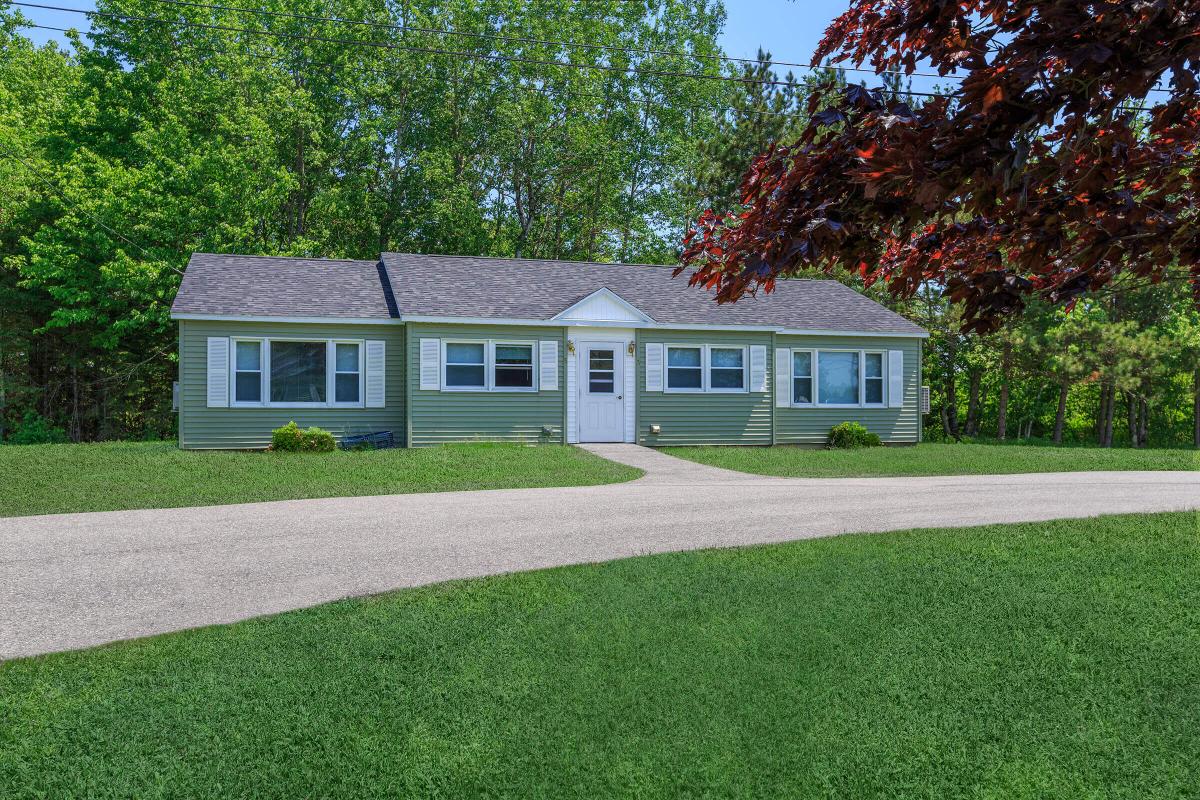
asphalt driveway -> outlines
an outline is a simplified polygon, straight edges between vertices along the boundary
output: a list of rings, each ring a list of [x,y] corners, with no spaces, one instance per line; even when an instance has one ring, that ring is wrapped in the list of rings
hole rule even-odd
[[[0,658],[34,655],[289,610],[341,598],[454,579],[679,550],[757,544],[858,532],[1028,521],[1122,513],[1200,509],[1200,472],[1095,472],[1023,475],[808,480],[758,477],[703,466],[630,445],[589,446],[600,455],[644,468],[647,476],[631,483],[603,486],[322,499],[176,509],[86,513],[0,519]]]

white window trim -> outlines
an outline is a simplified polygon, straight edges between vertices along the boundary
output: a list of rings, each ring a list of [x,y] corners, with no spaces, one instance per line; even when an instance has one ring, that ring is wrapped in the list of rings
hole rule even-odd
[[[791,348],[789,352],[790,362],[789,380],[791,384],[789,390],[790,406],[798,408],[813,408],[816,404],[817,378],[817,350],[810,348]],[[808,378],[810,382],[810,393],[813,399],[808,402],[797,402],[795,398],[795,382],[796,378]],[[810,374],[806,376],[795,374],[795,357],[796,353],[807,353],[810,357]]]
[[[441,392],[506,393],[535,393],[539,391],[538,359],[539,353],[539,342],[534,340],[461,338],[447,338],[441,340],[440,354]],[[453,344],[484,344],[484,386],[450,386],[447,381],[447,347]],[[531,348],[531,387],[508,387],[495,385],[495,372],[496,364],[495,355],[496,347],[505,345],[526,346]]]
[[[887,376],[887,352],[874,349],[832,348],[794,348],[790,350],[793,356],[790,374],[793,384],[790,393],[791,400],[790,406],[796,408],[850,409],[855,408],[887,408],[888,395]],[[821,401],[819,384],[820,366],[820,356],[821,352],[832,353],[857,353],[858,357],[859,378],[858,383],[858,402],[847,404],[825,403]],[[794,354],[798,352],[810,353],[812,358],[812,383],[813,403],[796,403],[795,398],[794,381],[796,377],[795,372]],[[883,360],[883,372],[882,401],[877,403],[866,403],[866,376],[865,372],[866,358],[867,354],[879,354]]]
[[[723,394],[746,394],[750,392],[749,383],[749,345],[677,343],[664,343],[664,362],[663,393],[696,394],[704,393]],[[692,349],[701,351],[701,388],[670,388],[669,383],[670,368],[669,361],[669,353],[670,349]],[[712,349],[727,350],[742,350],[742,360],[743,384],[741,388],[719,388],[711,386],[711,374],[712,368],[711,355]],[[693,367],[676,367],[676,369],[696,369]]]
[[[310,337],[256,337],[234,336],[230,338],[230,356],[229,375],[230,407],[243,408],[291,408],[300,409],[323,408],[365,408],[365,339]],[[271,374],[270,353],[270,344],[277,341],[323,343],[326,348],[326,402],[271,402],[270,397],[270,378]],[[238,342],[254,342],[260,346],[260,401],[237,401],[236,396],[236,347]],[[355,402],[335,402],[336,344],[355,344],[358,348],[358,390],[359,400]]]
[[[888,356],[887,351],[883,351],[871,349],[863,349],[860,355],[860,394],[861,406],[865,408],[887,408],[888,396]],[[880,380],[881,390],[880,395],[881,399],[879,403],[866,402],[866,359],[867,355],[880,355],[881,375],[871,380]]]

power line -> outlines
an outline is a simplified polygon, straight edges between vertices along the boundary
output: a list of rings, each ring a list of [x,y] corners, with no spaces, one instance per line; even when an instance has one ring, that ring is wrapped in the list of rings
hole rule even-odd
[[[82,213],[102,228],[138,250],[152,261],[160,261],[145,248],[111,227],[94,214],[73,202],[60,190],[43,177],[39,170],[23,158],[15,153],[4,148],[0,148],[0,154],[11,158],[22,164],[36,180],[55,194],[71,209]],[[182,271],[172,265],[168,265],[173,270],[182,276]]]
[[[795,82],[734,77],[693,72],[679,72],[663,70],[647,70],[636,68],[543,59],[533,59],[520,56],[463,51],[395,44],[388,42],[348,39],[292,33],[278,33],[274,31],[169,19],[72,8],[13,0],[10,5],[163,25],[169,25],[271,37],[286,40],[296,40],[453,56],[468,58],[603,71],[613,73],[663,77],[687,78],[748,85],[795,86]],[[934,93],[901,90],[896,93],[917,96],[934,97],[945,96]]]

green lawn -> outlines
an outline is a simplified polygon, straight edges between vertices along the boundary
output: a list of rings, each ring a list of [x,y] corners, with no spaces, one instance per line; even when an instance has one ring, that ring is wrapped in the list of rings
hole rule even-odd
[[[600,458],[574,447],[548,445],[535,447],[482,443],[404,450],[294,454],[258,452],[181,451],[172,442],[63,445],[0,446],[0,516],[218,504],[323,497],[487,489],[605,484],[634,479],[642,472]]]
[[[1200,470],[1200,451],[1173,449],[1109,449],[1009,444],[925,444],[912,447],[893,447],[840,450],[809,449],[792,446],[760,447],[676,447],[663,449],[666,453],[701,463],[744,472],[783,477],[843,477],[1034,473],[1039,472],[1123,470]]]
[[[470,581],[353,600],[257,620],[0,665],[0,797],[134,796],[219,797],[567,796],[960,797],[994,798],[1177,797],[1192,795],[1200,779],[1200,516],[1172,514],[842,537],[777,546],[656,556]]]

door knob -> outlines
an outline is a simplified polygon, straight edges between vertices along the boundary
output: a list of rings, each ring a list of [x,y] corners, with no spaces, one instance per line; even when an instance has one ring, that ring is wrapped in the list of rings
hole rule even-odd
[[[623,399],[623,397],[622,395],[618,395],[617,398],[619,400]]]

